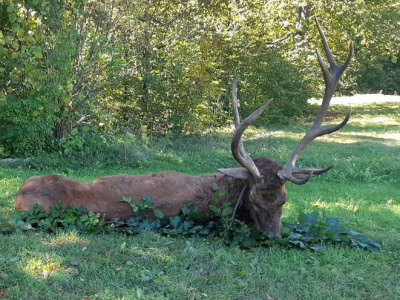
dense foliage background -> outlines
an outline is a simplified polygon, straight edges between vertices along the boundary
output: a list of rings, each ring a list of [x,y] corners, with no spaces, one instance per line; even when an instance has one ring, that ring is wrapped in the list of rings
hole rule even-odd
[[[399,60],[400,26],[399,3],[395,0],[343,0],[339,1],[317,0],[266,1],[212,0],[99,0],[5,0],[0,3],[0,157],[27,155],[56,151],[65,154],[82,151],[93,145],[111,146],[128,135],[140,137],[146,141],[147,134],[198,133],[207,128],[225,125],[231,122],[230,105],[230,83],[233,75],[238,75],[242,115],[247,115],[267,99],[272,97],[276,99],[271,111],[258,122],[282,121],[307,114],[307,98],[321,96],[322,77],[314,54],[314,48],[321,45],[312,18],[318,17],[327,34],[332,49],[339,61],[343,60],[350,39],[355,42],[355,58],[339,89],[339,93],[376,92],[393,93],[400,90],[400,64]]]

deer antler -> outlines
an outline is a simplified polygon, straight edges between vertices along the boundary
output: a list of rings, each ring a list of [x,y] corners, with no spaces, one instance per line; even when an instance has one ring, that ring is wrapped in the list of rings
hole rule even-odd
[[[232,83],[232,97],[234,120],[235,128],[236,128],[231,144],[231,150],[234,157],[238,163],[249,171],[255,181],[259,182],[263,180],[263,178],[260,173],[254,162],[251,158],[245,151],[243,145],[242,138],[241,140],[242,135],[249,125],[259,117],[269,106],[273,99],[270,100],[263,105],[254,112],[244,120],[241,123],[238,109],[237,90],[237,79],[235,76]]]
[[[317,19],[315,19],[316,24],[322,41],[324,50],[330,66],[332,73],[329,73],[328,69],[322,58],[318,49],[316,49],[317,58],[322,71],[326,88],[320,110],[312,126],[303,138],[299,143],[282,170],[278,171],[278,176],[282,179],[290,181],[296,184],[304,184],[311,178],[313,174],[321,174],[330,170],[333,166],[323,169],[301,169],[294,167],[300,155],[309,143],[310,144],[317,137],[337,131],[346,125],[349,120],[351,111],[347,115],[341,123],[331,128],[323,128],[322,123],[325,117],[332,97],[341,76],[348,66],[351,60],[353,52],[353,43],[350,41],[349,52],[347,58],[344,64],[340,66],[337,64],[330,50],[324,33]]]

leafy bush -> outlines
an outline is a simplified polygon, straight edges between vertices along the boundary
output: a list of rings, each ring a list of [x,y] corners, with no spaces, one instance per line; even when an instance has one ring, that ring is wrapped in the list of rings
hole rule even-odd
[[[392,94],[400,92],[400,52],[397,57],[395,62],[390,59],[382,59],[364,64],[362,69],[359,73],[358,81],[358,85],[361,92],[368,93],[372,93],[381,92],[385,94]]]
[[[103,135],[91,132],[81,133],[77,134],[72,137],[67,136],[60,141],[53,143],[58,145],[53,147],[59,151],[48,153],[39,153],[38,156],[30,160],[27,166],[30,169],[44,170],[49,169],[55,169],[61,172],[70,172],[67,170],[75,170],[85,168],[136,168],[151,162],[146,160],[150,157],[155,157],[157,150],[160,146],[155,145],[151,147],[146,146],[143,142],[131,135],[103,136]]]
[[[302,73],[300,68],[294,64],[287,61],[282,57],[270,50],[264,54],[257,56],[258,62],[250,61],[243,71],[245,75],[240,78],[243,82],[239,81],[238,90],[239,97],[241,101],[241,115],[244,117],[249,115],[257,109],[269,99],[273,98],[274,100],[266,113],[265,113],[258,119],[257,123],[264,123],[268,121],[276,123],[284,123],[300,116],[303,116],[309,113],[307,100],[312,97],[315,90],[312,86],[310,80]],[[230,103],[230,95],[228,94],[227,99]],[[230,109],[228,115],[231,116]]]
[[[399,90],[399,63],[381,58],[398,56],[398,35],[394,34],[398,20],[395,1],[350,1],[345,5],[325,0],[302,5],[297,1],[250,1],[215,4],[211,1],[200,1],[199,6],[184,0],[179,7],[172,1],[139,1],[134,5],[129,1],[73,1],[5,0],[0,3],[0,156],[30,156],[42,152],[60,151],[65,155],[83,151],[90,137],[85,131],[85,125],[94,133],[101,122],[110,130],[102,135],[112,135],[122,132],[140,132],[143,128],[150,133],[200,133],[206,129],[231,124],[230,92],[231,76],[239,76],[239,95],[242,115],[248,115],[269,98],[276,99],[269,111],[260,118],[259,123],[284,121],[307,114],[307,99],[311,96],[321,96],[322,77],[312,47],[321,44],[313,21],[314,16],[320,17],[338,61],[343,59],[348,38],[355,41],[356,59],[339,87],[341,92],[350,93],[356,88],[356,76],[361,91],[382,91],[389,94]]]

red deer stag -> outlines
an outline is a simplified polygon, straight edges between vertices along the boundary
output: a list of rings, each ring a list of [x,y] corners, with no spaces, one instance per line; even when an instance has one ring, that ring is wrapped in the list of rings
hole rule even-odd
[[[219,188],[228,190],[227,200],[239,199],[236,215],[239,219],[254,222],[258,229],[264,233],[273,232],[277,237],[281,237],[280,228],[282,207],[286,201],[286,192],[285,183],[289,181],[296,184],[305,184],[314,175],[318,175],[329,171],[331,167],[323,169],[306,169],[296,168],[295,165],[305,147],[317,137],[334,132],[345,126],[349,119],[350,112],[341,123],[331,128],[322,128],[322,122],[327,112],[333,93],[342,74],[348,66],[352,57],[353,47],[352,43],[345,63],[341,66],[337,64],[330,50],[323,32],[317,20],[316,23],[332,73],[330,74],[317,48],[316,53],[323,75],[326,88],[320,110],[312,126],[299,143],[284,166],[268,158],[261,158],[251,159],[244,149],[241,137],[247,127],[265,111],[270,104],[271,100],[265,104],[244,120],[240,122],[237,104],[236,87],[237,82],[234,78],[232,92],[234,119],[236,128],[231,145],[232,154],[241,167],[217,170],[223,174],[208,174],[197,176],[191,176],[179,173],[169,172],[135,176],[129,175],[124,175],[100,177],[92,182],[80,182],[59,175],[39,176],[31,177],[22,185],[16,198],[16,207],[20,210],[29,210],[37,203],[47,210],[59,201],[64,205],[85,206],[90,210],[103,214],[109,219],[116,217],[125,218],[132,214],[130,206],[126,203],[120,201],[123,196],[129,197],[135,201],[141,201],[142,196],[149,194],[154,198],[154,207],[162,211],[166,217],[177,214],[184,205],[190,203],[197,207],[200,213],[206,215],[215,183]]]

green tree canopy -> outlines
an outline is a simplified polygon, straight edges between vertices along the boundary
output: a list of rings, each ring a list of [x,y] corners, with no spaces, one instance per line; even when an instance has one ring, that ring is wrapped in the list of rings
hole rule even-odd
[[[175,0],[100,0],[56,0],[4,0],[0,6],[0,156],[55,150],[66,142],[82,148],[84,132],[113,133],[126,131],[135,132],[144,128],[152,133],[194,133],[213,126],[221,126],[231,122],[230,103],[230,87],[232,76],[239,76],[239,93],[242,114],[247,115],[269,98],[276,98],[270,113],[258,122],[280,121],[304,115],[307,110],[307,98],[321,96],[323,82],[313,49],[321,45],[312,19],[317,16],[326,32],[330,45],[338,60],[343,60],[350,40],[355,42],[355,59],[338,92],[342,93],[383,91],[388,93],[400,90],[399,42],[400,4],[394,0],[291,1]]]

